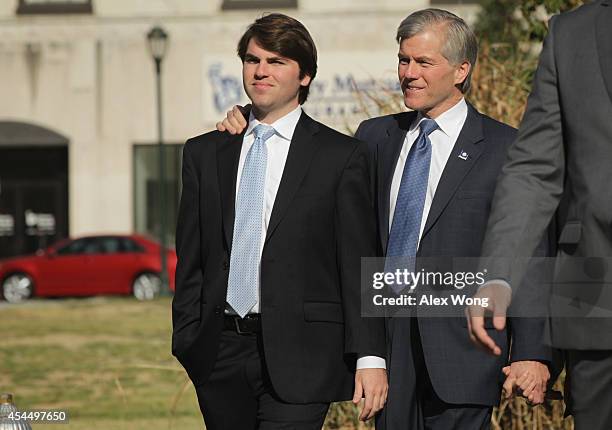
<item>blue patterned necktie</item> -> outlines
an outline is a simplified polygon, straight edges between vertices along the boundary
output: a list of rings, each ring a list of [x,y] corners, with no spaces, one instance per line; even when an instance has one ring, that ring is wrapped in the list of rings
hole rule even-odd
[[[427,191],[428,180],[431,158],[431,142],[428,135],[439,127],[433,119],[423,119],[419,125],[420,129],[419,135],[411,147],[405,163],[399,189],[386,253],[385,272],[393,272],[397,269],[402,269],[414,270],[414,264],[420,230],[424,204]],[[405,286],[395,284],[391,287],[396,293],[400,292]]]
[[[258,296],[260,253],[262,230],[262,218],[267,157],[267,151],[265,143],[275,132],[274,128],[260,123],[253,131],[255,139],[247,154],[243,168],[236,201],[236,205],[227,294],[227,302],[240,317],[244,317],[257,302]]]

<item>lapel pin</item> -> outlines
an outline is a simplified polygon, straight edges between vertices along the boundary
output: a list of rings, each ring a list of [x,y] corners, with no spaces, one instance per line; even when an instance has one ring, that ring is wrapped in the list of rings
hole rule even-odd
[[[462,150],[458,156],[458,158],[459,158],[465,161],[466,160],[468,159],[468,153]]]

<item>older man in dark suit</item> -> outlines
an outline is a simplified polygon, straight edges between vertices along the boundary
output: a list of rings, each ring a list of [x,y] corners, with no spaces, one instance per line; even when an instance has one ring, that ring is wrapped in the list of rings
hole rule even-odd
[[[406,106],[414,111],[367,120],[359,126],[356,137],[369,143],[375,153],[378,173],[376,186],[381,240],[388,256],[415,256],[421,260],[479,256],[494,188],[508,146],[515,137],[515,130],[476,111],[464,98],[477,55],[477,39],[463,20],[445,10],[429,9],[413,13],[400,24],[396,35],[399,44],[398,73]],[[495,357],[471,348],[464,318],[428,318],[426,311],[409,318],[390,318],[389,323],[389,395],[388,404],[378,422],[382,429],[481,429],[490,427],[491,408],[499,401],[502,370],[509,360],[514,371],[519,373],[538,368],[546,369],[545,362],[550,361],[550,351],[543,344],[543,319],[517,319],[508,330],[493,334],[502,347],[501,355]]]

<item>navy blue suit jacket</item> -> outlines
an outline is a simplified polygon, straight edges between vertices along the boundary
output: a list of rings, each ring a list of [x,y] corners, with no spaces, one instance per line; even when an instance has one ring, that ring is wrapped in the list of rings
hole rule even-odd
[[[468,115],[440,179],[420,242],[417,257],[429,258],[434,257],[439,261],[453,257],[479,257],[497,179],[506,156],[506,150],[515,137],[517,130],[480,113],[468,103]],[[501,356],[496,357],[477,348],[469,339],[465,318],[417,317],[427,370],[437,395],[445,402],[493,405],[499,401],[503,375],[501,369],[508,361],[531,360],[549,361],[551,351],[543,343],[545,318],[510,319],[507,330],[499,332],[494,329],[489,320],[486,328],[502,350]],[[388,239],[389,199],[392,177],[407,131],[416,117],[416,112],[406,112],[371,119],[363,122],[357,130],[356,137],[368,143],[376,164],[375,182],[379,237],[382,249],[386,249]],[[464,151],[469,155],[465,161],[457,156]],[[508,348],[512,337],[512,349]]]

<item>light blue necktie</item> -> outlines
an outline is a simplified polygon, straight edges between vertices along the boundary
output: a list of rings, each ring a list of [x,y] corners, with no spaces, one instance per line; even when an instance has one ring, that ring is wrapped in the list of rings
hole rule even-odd
[[[262,214],[264,202],[264,193],[267,157],[267,151],[265,143],[275,132],[274,128],[260,123],[253,131],[255,139],[247,154],[243,168],[237,196],[230,263],[227,297],[227,302],[240,317],[244,317],[257,302],[258,296],[260,253],[262,230]]]
[[[393,272],[397,269],[402,269],[414,270],[415,259],[426,193],[431,159],[431,142],[428,135],[439,127],[433,119],[423,119],[420,124],[420,133],[410,149],[403,171],[390,232],[386,255],[385,272]],[[406,286],[393,284],[392,288],[397,294]]]

